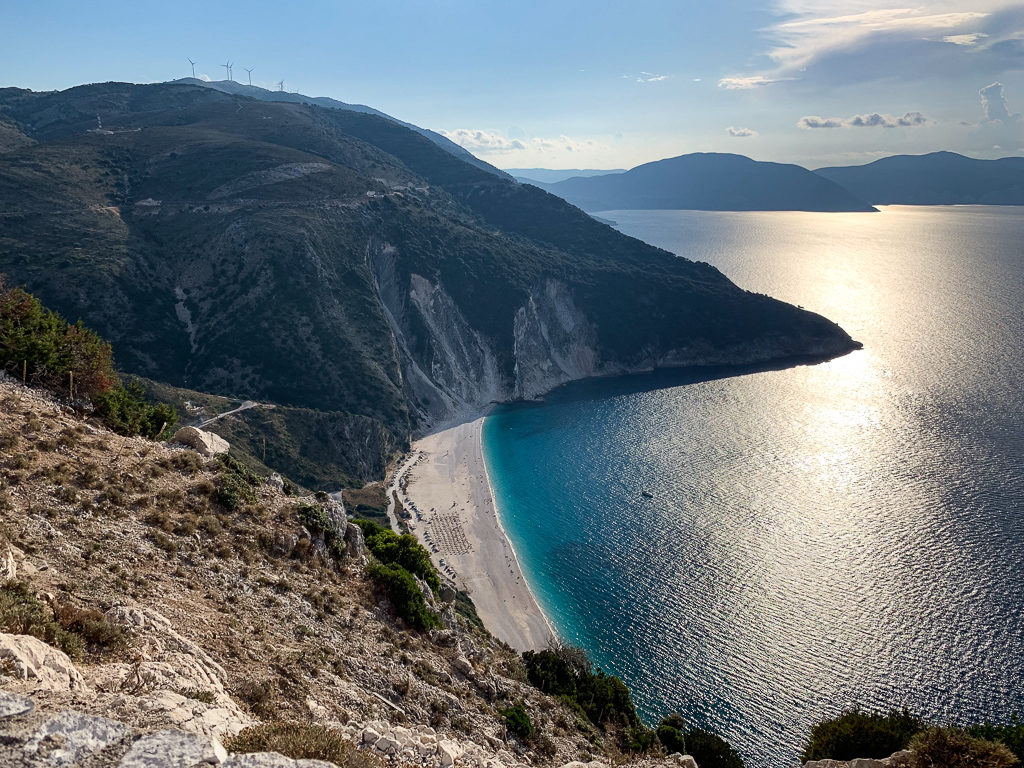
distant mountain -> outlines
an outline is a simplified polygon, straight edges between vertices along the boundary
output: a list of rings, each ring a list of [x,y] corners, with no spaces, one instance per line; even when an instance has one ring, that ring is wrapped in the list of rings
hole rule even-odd
[[[630,209],[765,210],[841,211],[873,211],[872,207],[837,184],[796,165],[761,162],[736,154],[695,153],[644,164],[623,173],[582,178],[578,177],[550,184],[537,185],[587,211]]]
[[[511,178],[508,174],[481,160],[473,155],[466,149],[436,132],[402,121],[374,108],[359,104],[350,104],[328,97],[312,97],[298,93],[282,91],[273,91],[256,86],[247,85],[232,80],[220,81],[206,81],[195,78],[180,78],[169,83],[196,85],[232,94],[244,96],[263,101],[310,104],[314,104],[321,107],[351,111],[378,116],[395,122],[426,137],[436,144],[457,157],[470,164],[504,178]]]
[[[553,183],[576,177],[589,177],[623,173],[626,169],[611,169],[607,170],[597,169],[563,169],[525,168],[505,169],[510,174],[518,181],[528,183]]]
[[[923,155],[901,155],[884,158],[865,165],[821,168],[815,173],[843,186],[854,194],[874,204],[946,205],[963,204],[1024,205],[1024,157],[1008,157],[996,160],[980,160],[949,152],[936,152]]]

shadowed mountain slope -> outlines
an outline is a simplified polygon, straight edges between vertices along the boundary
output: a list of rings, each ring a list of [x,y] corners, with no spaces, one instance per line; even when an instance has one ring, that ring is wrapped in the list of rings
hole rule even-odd
[[[674,256],[612,230],[552,195],[464,162],[415,131],[376,115],[304,104],[264,102],[189,85],[106,83],[46,93],[0,88],[0,117],[16,136],[0,159],[0,268],[71,319],[80,317],[110,340],[127,371],[191,390],[331,413],[345,424],[345,437],[393,451],[414,431],[451,419],[496,400],[537,396],[568,380],[665,366],[746,363],[793,357],[839,355],[857,346],[838,326],[815,314],[738,288],[713,267]],[[341,468],[355,479],[379,476],[381,462],[361,458]]]
[[[346,103],[329,97],[311,97],[303,94],[283,91],[270,90],[229,80],[221,81],[206,81],[194,78],[182,78],[171,83],[196,85],[264,101],[312,104],[326,108],[346,110],[375,115],[392,121],[422,135],[465,162],[504,178],[511,178],[508,174],[481,160],[459,145],[437,132],[407,123],[366,105]]]

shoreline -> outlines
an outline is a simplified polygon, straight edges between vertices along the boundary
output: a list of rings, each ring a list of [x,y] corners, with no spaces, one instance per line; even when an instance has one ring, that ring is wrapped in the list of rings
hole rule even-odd
[[[490,477],[483,454],[483,426],[488,410],[467,415],[464,420],[421,437],[413,442],[409,457],[404,460],[389,487],[389,494],[395,491],[410,517],[405,521],[415,536],[428,550],[441,576],[469,594],[484,625],[496,637],[519,651],[544,649],[556,634],[523,574],[518,558],[498,513]]]

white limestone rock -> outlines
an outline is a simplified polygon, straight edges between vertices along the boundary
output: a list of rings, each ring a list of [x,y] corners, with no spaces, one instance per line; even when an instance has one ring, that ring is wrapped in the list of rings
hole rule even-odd
[[[73,765],[127,737],[130,732],[129,727],[121,723],[101,717],[95,717],[72,711],[65,711],[45,722],[24,745],[24,753],[42,759],[45,765],[57,767]]]
[[[82,676],[66,654],[36,638],[26,635],[13,635],[0,633],[0,666],[4,666],[13,676],[35,684],[36,689],[50,691],[86,691],[88,688]]]
[[[179,443],[191,447],[205,457],[210,457],[228,452],[230,448],[230,443],[214,433],[189,426],[180,429],[173,435],[172,442]]]
[[[34,702],[30,699],[26,697],[0,690],[0,719],[6,719],[15,717],[32,712],[34,708]]]
[[[119,763],[119,768],[198,768],[205,765],[218,765],[228,758],[226,751],[218,741],[177,730],[169,729],[148,734],[136,741]]]

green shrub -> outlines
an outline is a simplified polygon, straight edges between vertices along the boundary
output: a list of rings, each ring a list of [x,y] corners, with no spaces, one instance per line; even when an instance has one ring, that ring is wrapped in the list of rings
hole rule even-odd
[[[54,618],[62,628],[80,637],[89,649],[110,651],[126,648],[129,644],[129,637],[122,627],[109,621],[102,613],[95,609],[79,608],[67,603],[59,603],[54,608]]]
[[[0,367],[15,377],[58,394],[76,398],[85,398],[93,403],[96,413],[110,429],[124,435],[142,435],[155,440],[177,423],[178,415],[170,405],[146,403],[141,385],[133,381],[124,387],[115,371],[110,344],[80,323],[70,324],[58,314],[44,307],[38,299],[20,288],[7,288],[0,274]]]
[[[127,436],[141,435],[150,439],[170,438],[178,421],[178,414],[172,406],[164,404],[151,404],[146,401],[144,387],[134,379],[124,386],[115,386],[93,398],[97,414],[112,431]]]
[[[181,688],[176,692],[185,697],[210,705],[216,704],[216,696],[212,691],[193,688]]]
[[[970,726],[965,729],[970,736],[1004,744],[1011,750],[1020,761],[1024,761],[1024,724],[1015,719],[1011,725],[998,725],[990,723],[983,723]]]
[[[913,760],[915,768],[1006,768],[1019,762],[1013,752],[1004,744],[974,737],[959,728],[930,728],[916,734],[910,741],[909,748],[915,752]]]
[[[0,365],[11,374],[28,382],[64,394],[79,395],[91,399],[117,384],[118,379],[114,370],[110,345],[80,323],[71,325],[58,314],[44,307],[38,299],[20,288],[8,288],[0,275]]]
[[[620,741],[622,747],[627,750],[641,753],[650,751],[655,746],[657,739],[655,730],[648,728],[642,724],[627,727],[622,730]]]
[[[668,754],[678,753],[686,755],[686,747],[684,733],[686,726],[681,715],[675,713],[662,718],[657,727],[656,732],[658,739]]]
[[[820,722],[813,727],[809,741],[803,753],[803,760],[816,760],[831,759],[847,761],[858,758],[871,758],[880,759],[906,748],[912,736],[926,727],[924,721],[905,710],[901,711],[892,711],[887,714],[862,711],[856,707],[842,713],[837,717]]]
[[[363,520],[355,520],[356,524],[360,526],[363,531],[367,547],[380,562],[386,564],[393,563],[401,566],[404,570],[421,578],[436,592],[440,589],[440,578],[430,559],[430,553],[410,534],[399,535],[392,531],[382,528],[371,521]]]
[[[262,482],[260,477],[228,454],[219,456],[220,470],[213,498],[229,511],[235,511],[245,505],[255,503],[257,499],[255,490]]]
[[[224,747],[231,753],[275,752],[296,760],[312,759],[331,762],[343,768],[380,768],[381,762],[367,753],[359,751],[339,731],[321,726],[290,722],[267,723],[243,729],[237,735],[224,739]]]
[[[0,630],[7,633],[29,635],[61,650],[73,659],[81,658],[85,644],[81,636],[62,627],[55,619],[52,610],[34,595],[27,584],[22,582],[8,581],[0,586]]]
[[[413,628],[421,630],[441,627],[440,617],[428,608],[423,594],[410,573],[403,567],[395,563],[374,563],[367,569],[369,574],[384,591],[400,617]]]
[[[689,729],[684,736],[688,754],[694,758],[700,768],[743,768],[743,762],[738,753],[724,740],[716,735],[701,729]]]
[[[534,727],[522,701],[519,701],[512,706],[502,710],[499,713],[503,718],[508,731],[518,736],[521,740],[525,741],[531,738],[534,732]]]
[[[551,695],[566,697],[577,703],[591,722],[599,725],[616,724],[632,728],[639,726],[640,722],[628,689],[619,678],[605,674],[600,668],[594,671],[584,652],[571,646],[556,643],[547,649],[538,652],[528,651],[522,654],[529,682],[540,690]]]

